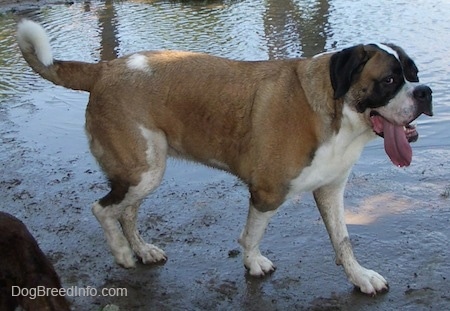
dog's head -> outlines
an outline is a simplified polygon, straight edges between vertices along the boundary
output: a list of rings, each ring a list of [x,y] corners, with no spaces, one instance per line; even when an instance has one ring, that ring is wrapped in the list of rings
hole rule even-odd
[[[374,132],[385,139],[385,149],[394,164],[398,166],[406,166],[411,163],[412,153],[409,143],[417,140],[418,134],[415,128],[410,123],[423,113],[432,117],[432,91],[428,86],[418,83],[418,70],[414,62],[400,47],[389,44],[370,44],[368,45],[360,45],[345,49],[332,55],[330,61],[330,76],[335,99],[344,98],[344,103],[359,113],[372,128]]]

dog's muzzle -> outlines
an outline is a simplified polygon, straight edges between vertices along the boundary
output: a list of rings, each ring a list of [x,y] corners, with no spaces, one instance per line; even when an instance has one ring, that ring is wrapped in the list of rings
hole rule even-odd
[[[423,113],[424,114],[429,116],[433,116],[432,105],[432,92],[431,88],[425,85],[420,85],[416,87],[415,87],[413,91],[413,97],[416,101],[417,105],[417,116],[418,116]]]
[[[385,150],[391,160],[398,167],[409,166],[412,160],[412,150],[409,143],[417,141],[419,135],[415,126],[410,124],[413,121],[422,114],[433,116],[432,105],[432,89],[425,85],[420,85],[415,87],[412,94],[415,102],[415,110],[414,117],[404,125],[398,125],[390,122],[376,111],[372,110],[370,113],[370,119],[372,124],[372,128],[375,133],[384,138],[384,144]]]

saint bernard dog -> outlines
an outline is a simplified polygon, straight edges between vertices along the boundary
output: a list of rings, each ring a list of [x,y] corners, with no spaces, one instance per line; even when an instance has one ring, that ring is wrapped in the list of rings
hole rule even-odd
[[[24,58],[34,71],[49,81],[67,88],[90,92],[86,113],[86,130],[91,150],[110,182],[111,191],[93,205],[92,210],[102,228],[117,263],[127,268],[135,266],[135,256],[146,264],[167,261],[164,250],[144,241],[136,227],[137,213],[142,200],[162,182],[168,156],[191,160],[232,173],[247,184],[250,192],[248,219],[238,241],[243,249],[243,263],[251,276],[263,276],[274,271],[274,264],[260,252],[259,246],[269,220],[284,201],[302,192],[311,191],[327,228],[336,256],[336,262],[343,267],[349,280],[364,293],[372,295],[388,289],[388,283],[381,275],[360,265],[354,256],[344,217],[344,189],[351,169],[367,143],[378,135],[383,137],[386,153],[397,167],[409,166],[413,157],[410,142],[418,139],[418,132],[410,123],[422,114],[432,116],[432,91],[428,86],[418,83],[418,70],[412,59],[399,47],[391,44],[376,44],[358,45],[335,52],[321,54],[311,58],[261,61],[237,61],[199,53],[176,51],[143,51],[108,61],[94,63],[54,60],[46,31],[39,25],[29,20],[22,20],[18,26],[18,43]]]

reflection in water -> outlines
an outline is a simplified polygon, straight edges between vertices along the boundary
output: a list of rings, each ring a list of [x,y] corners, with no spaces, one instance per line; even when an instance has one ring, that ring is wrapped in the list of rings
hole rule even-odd
[[[308,57],[324,51],[327,41],[329,4],[327,0],[270,0],[265,3],[265,9],[259,12],[255,10],[248,14],[251,18],[251,24],[255,24],[256,19],[263,21],[264,38],[269,59],[304,56]],[[225,31],[233,35],[233,29],[238,29],[240,37],[251,30],[245,24],[246,19],[242,15],[240,21],[236,16],[234,6],[238,6],[235,1],[155,1],[145,0],[133,2],[147,3],[158,11],[164,10],[161,19],[165,22],[175,31],[174,38],[187,30],[191,32],[200,32],[195,37],[200,37],[209,32],[199,23],[211,22],[210,29],[220,32],[216,34],[210,33],[208,39],[213,41],[215,35],[223,35]],[[118,27],[119,17],[116,12],[113,0],[109,0],[104,2],[104,7],[98,13],[98,17],[101,34],[101,47],[100,56],[101,60],[110,60],[118,57],[120,46]],[[138,19],[139,25],[130,20],[127,22],[137,26],[137,31],[143,21]],[[85,11],[90,11],[89,3],[85,3]],[[173,9],[178,10],[178,14],[173,14]],[[196,19],[195,16],[202,17],[202,21]],[[250,45],[251,39],[245,42]],[[184,17],[183,11],[189,15]],[[157,16],[148,15],[153,17],[158,20]],[[149,20],[149,25],[155,21]],[[231,22],[237,25],[227,25]],[[258,44],[263,43],[257,40]]]
[[[118,57],[117,50],[119,43],[117,37],[117,19],[116,21],[117,16],[115,10],[114,5],[112,0],[107,0],[104,4],[104,8],[98,13],[99,25],[101,32],[101,47],[100,56],[101,60],[112,60]]]
[[[316,1],[306,0],[295,2],[291,0],[272,0],[267,2],[266,11],[264,17],[264,27],[269,49],[269,58],[283,58],[297,56],[303,56],[308,57],[324,51],[327,39],[327,32],[326,28],[328,24],[327,20],[329,12],[329,4],[327,0],[320,0]]]
[[[396,214],[400,214],[408,210],[413,204],[410,197],[400,196],[397,194],[389,192],[385,192],[370,196],[364,199],[357,209],[352,210],[348,208],[345,212],[346,223],[354,225],[363,225],[370,224],[387,215]]]

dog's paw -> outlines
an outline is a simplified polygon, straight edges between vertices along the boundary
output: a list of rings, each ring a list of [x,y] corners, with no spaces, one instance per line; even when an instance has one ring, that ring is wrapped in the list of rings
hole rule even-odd
[[[113,251],[113,253],[116,263],[123,267],[127,269],[134,268],[136,267],[136,260],[133,253],[129,247],[129,246],[125,247],[122,247]]]
[[[248,271],[248,272],[251,276],[258,277],[262,277],[268,274],[270,274],[276,270],[276,268],[272,262],[267,258],[263,256],[260,254],[252,256],[247,256],[244,261],[244,264]]]
[[[137,256],[142,260],[142,263],[147,264],[151,264],[155,263],[166,262],[167,260],[167,256],[163,250],[151,244],[144,244],[140,249],[136,251]]]
[[[367,294],[374,297],[377,293],[389,291],[389,287],[388,283],[383,276],[372,270],[367,269],[360,266],[358,270],[350,276],[350,281],[363,293]]]

